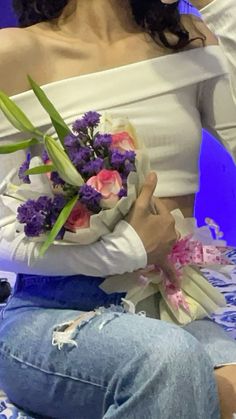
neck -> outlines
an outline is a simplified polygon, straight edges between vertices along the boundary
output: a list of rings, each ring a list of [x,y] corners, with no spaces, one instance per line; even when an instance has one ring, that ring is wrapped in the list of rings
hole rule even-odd
[[[123,38],[125,35],[140,32],[140,29],[133,19],[129,0],[70,0],[69,2],[56,22],[58,28],[64,35],[69,36],[73,39],[81,39],[87,42],[99,42],[112,43]]]

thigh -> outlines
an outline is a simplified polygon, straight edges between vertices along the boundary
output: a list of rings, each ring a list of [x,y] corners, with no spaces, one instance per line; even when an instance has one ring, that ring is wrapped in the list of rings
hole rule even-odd
[[[185,365],[192,365],[192,358],[195,357],[195,373],[197,378],[199,362],[204,364],[206,356],[201,352],[201,347],[193,337],[177,326],[160,321],[122,312],[114,308],[105,310],[96,316],[84,318],[82,322],[76,323],[81,313],[74,310],[40,309],[20,310],[14,314],[14,321],[11,317],[0,325],[0,383],[12,401],[26,410],[38,413],[44,417],[71,418],[102,418],[108,393],[112,393],[123,376],[129,392],[136,391],[132,386],[136,383],[149,378],[153,370],[160,368],[165,373],[167,366],[171,369],[173,377],[175,373],[171,366],[171,362],[181,364],[181,374],[188,377],[190,372]],[[210,369],[206,360],[206,376]],[[191,358],[190,362],[186,364],[186,358]]]

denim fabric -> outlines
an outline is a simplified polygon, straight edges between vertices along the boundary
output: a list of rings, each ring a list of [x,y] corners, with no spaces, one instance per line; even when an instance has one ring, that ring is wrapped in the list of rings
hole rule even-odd
[[[211,329],[213,342],[217,342],[218,331],[222,342],[231,344],[231,339],[215,325],[208,321],[202,321],[188,326],[188,332],[177,326],[138,315],[126,314],[120,305],[122,295],[118,294],[107,296],[97,286],[103,279],[79,276],[67,277],[46,277],[19,275],[13,294],[1,315],[0,330],[0,385],[7,394],[11,401],[36,418],[89,419],[216,419],[220,418],[216,386],[213,373],[214,357],[221,362],[236,360],[236,344],[232,340],[231,354],[219,355],[209,343],[204,348],[204,336],[208,336]],[[73,321],[86,312],[101,307],[87,318],[74,328]],[[60,345],[53,338],[57,333],[68,338]],[[66,334],[69,326],[72,326],[72,333]]]

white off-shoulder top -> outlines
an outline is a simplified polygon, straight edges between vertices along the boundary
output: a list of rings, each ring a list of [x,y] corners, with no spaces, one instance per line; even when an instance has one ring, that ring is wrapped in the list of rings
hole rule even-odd
[[[114,117],[127,116],[135,127],[139,136],[145,144],[150,155],[151,167],[158,175],[158,183],[155,194],[162,197],[192,194],[198,190],[199,178],[198,164],[203,127],[214,134],[236,159],[236,75],[236,36],[235,29],[231,27],[231,32],[223,33],[221,46],[209,46],[168,55],[86,75],[74,77],[42,86],[45,92],[69,125],[79,116],[89,110],[106,111]],[[130,225],[122,221],[112,233],[99,242],[89,246],[52,246],[43,260],[37,261],[33,267],[28,267],[27,262],[29,254],[37,256],[38,244],[24,240],[18,243],[13,224],[1,228],[0,235],[0,253],[1,269],[42,274],[65,275],[80,273],[90,275],[106,275],[133,271],[146,265],[146,254],[141,241]],[[35,125],[46,131],[51,125],[48,116],[39,104],[31,90],[14,96],[13,100],[23,109]],[[19,152],[15,155],[0,157],[0,183],[10,169],[24,158],[24,152]],[[0,138],[8,141],[19,135],[4,117],[0,114]],[[224,43],[227,45],[225,54],[222,49]],[[234,0],[230,0],[231,5],[235,9]],[[220,0],[213,1],[219,7]],[[231,52],[231,44],[235,45]],[[209,6],[207,12],[209,16]]]
[[[202,127],[212,132],[236,158],[236,106],[233,102],[232,95],[229,84],[227,63],[220,46],[209,46],[204,48],[199,48],[135,63],[116,68],[54,82],[43,86],[44,91],[59,111],[67,123],[71,124],[78,116],[89,110],[106,111],[114,117],[127,116],[135,127],[139,136],[148,149],[152,169],[158,173],[158,185],[156,191],[156,195],[163,197],[192,194],[198,191],[199,177],[198,162],[202,136]],[[34,125],[46,131],[50,125],[50,120],[31,90],[17,95],[12,98],[21,107],[30,118]],[[0,137],[5,138],[13,138],[16,132],[15,128],[11,127],[6,119],[1,116],[0,123]]]

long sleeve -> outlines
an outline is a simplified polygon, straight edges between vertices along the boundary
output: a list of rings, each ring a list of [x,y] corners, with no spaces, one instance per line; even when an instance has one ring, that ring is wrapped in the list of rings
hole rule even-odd
[[[211,30],[216,34],[219,40],[221,46],[228,61],[231,82],[232,94],[236,103],[236,0],[215,0],[201,10],[202,17]]]
[[[107,235],[101,240],[93,244],[87,246],[71,245],[52,245],[42,259],[38,259],[39,247],[39,243],[28,242],[23,236],[20,240],[16,237],[14,224],[7,225],[1,229],[0,236],[0,256],[1,270],[25,273],[52,275],[69,275],[82,274],[92,276],[105,276],[130,272],[145,267],[147,263],[147,259],[145,250],[141,240],[131,226],[126,221],[121,221],[117,225],[113,232]],[[29,258],[31,262],[29,267]]]

